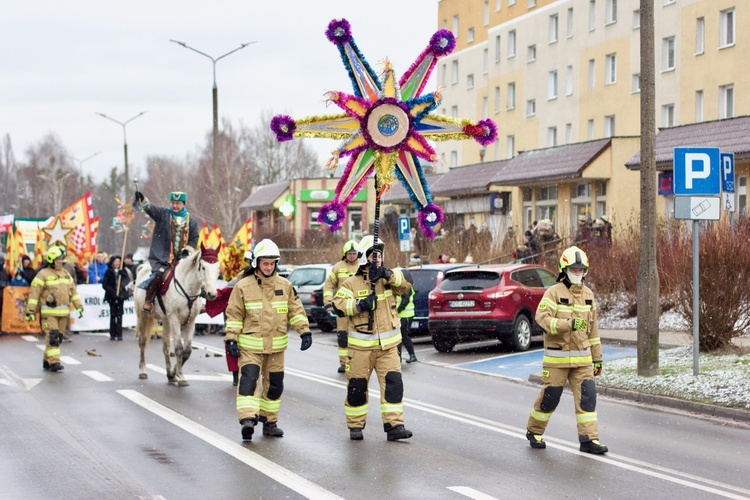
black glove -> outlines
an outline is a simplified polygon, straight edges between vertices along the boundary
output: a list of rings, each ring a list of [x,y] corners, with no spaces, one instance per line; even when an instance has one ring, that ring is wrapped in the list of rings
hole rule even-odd
[[[393,273],[391,270],[383,266],[377,266],[375,267],[371,267],[369,273],[369,277],[371,282],[376,282],[381,279],[389,280]]]
[[[371,294],[364,298],[357,301],[356,303],[357,309],[361,312],[369,311],[375,309],[377,300],[377,297],[375,293],[371,293]]]
[[[237,342],[234,340],[227,340],[225,343],[227,352],[229,355],[235,358],[239,358],[240,356],[240,351]]]
[[[311,347],[312,343],[312,337],[311,332],[307,332],[301,335],[301,346],[299,350],[304,351]]]
[[[144,195],[139,191],[136,191],[134,194],[134,202],[138,203],[142,203],[145,199]]]

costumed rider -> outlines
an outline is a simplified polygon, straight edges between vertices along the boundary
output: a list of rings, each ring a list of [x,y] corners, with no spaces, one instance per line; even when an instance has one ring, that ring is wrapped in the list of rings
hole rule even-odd
[[[70,304],[74,306],[79,318],[83,318],[83,304],[76,288],[75,278],[70,275],[62,266],[63,252],[59,246],[52,246],[48,251],[45,257],[47,266],[38,272],[32,281],[27,302],[25,319],[29,322],[36,321],[36,313],[40,309],[41,319],[41,328],[45,335],[46,342],[43,359],[43,369],[58,372],[64,369],[60,361],[60,345],[68,325],[70,314]]]
[[[544,330],[544,347],[542,380],[543,386],[529,417],[526,436],[532,448],[545,448],[546,444],[542,437],[550,418],[557,407],[567,380],[573,392],[580,451],[595,454],[605,454],[609,449],[599,442],[596,402],[596,390],[594,377],[600,375],[602,370],[602,349],[598,331],[596,307],[592,290],[582,283],[590,265],[586,255],[579,247],[573,246],[566,249],[560,257],[558,282],[547,289],[537,308],[535,320]]]
[[[403,387],[400,358],[397,347],[401,341],[400,321],[396,308],[396,295],[401,295],[411,288],[412,284],[404,279],[402,271],[398,269],[390,270],[382,265],[384,244],[380,241],[376,242],[371,234],[361,240],[359,246],[359,268],[356,274],[343,283],[334,297],[333,304],[339,315],[344,315],[349,318],[347,367],[346,372],[348,382],[345,403],[346,422],[352,440],[362,440],[368,409],[368,385],[370,376],[375,369],[380,387],[380,402],[381,418],[388,441],[410,438],[414,434],[405,428],[403,416]]]
[[[155,222],[148,259],[151,266],[152,274],[137,287],[147,290],[143,311],[151,314],[153,307],[153,302],[162,283],[164,272],[179,259],[188,256],[197,246],[199,234],[197,221],[190,216],[186,208],[187,194],[179,191],[171,192],[169,196],[170,208],[153,205],[141,192],[135,191],[134,209],[140,205],[143,209]]]
[[[356,240],[349,240],[344,244],[343,249],[342,259],[334,265],[326,279],[324,284],[323,295],[323,300],[325,304],[325,309],[329,314],[334,313],[333,298],[342,283],[347,279],[355,274],[360,267]],[[337,316],[336,322],[339,362],[338,373],[345,373],[348,352],[347,347],[347,341],[348,319],[346,316]]]
[[[283,437],[283,430],[277,426],[278,416],[284,385],[284,353],[287,348],[289,325],[301,335],[301,350],[306,350],[313,344],[307,316],[298,294],[290,282],[276,273],[281,254],[276,244],[269,239],[264,239],[255,246],[252,263],[252,273],[238,281],[232,290],[226,310],[226,328],[225,341],[228,354],[239,359],[239,381],[236,398],[237,415],[242,428],[242,439],[250,442],[257,422],[263,422],[263,436]]]

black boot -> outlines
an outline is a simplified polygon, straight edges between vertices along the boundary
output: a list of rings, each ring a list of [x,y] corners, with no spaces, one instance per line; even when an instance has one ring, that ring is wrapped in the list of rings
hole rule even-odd
[[[350,439],[353,440],[363,440],[363,430],[360,428],[350,428]]]
[[[43,370],[48,370],[50,369],[50,365],[47,360],[43,360]]]
[[[340,365],[337,370],[338,373],[345,373],[345,367],[344,365]]]
[[[240,422],[242,425],[242,435],[243,441],[251,441],[254,430],[256,423],[255,419],[244,419]]]
[[[608,452],[608,448],[600,443],[597,438],[592,440],[587,441],[580,443],[579,451],[594,454],[604,454]]]
[[[63,370],[64,368],[63,364],[62,366],[58,361],[58,363],[54,363],[49,366],[50,371],[54,372],[58,372]]]
[[[531,448],[542,449],[546,448],[546,444],[543,439],[541,435],[535,434],[527,430],[526,437],[529,440]]]
[[[410,354],[409,358],[406,361],[406,363],[411,363],[416,362],[418,361],[415,355],[416,354]]]
[[[233,386],[235,386],[236,387],[238,383],[238,371],[234,371],[232,372],[233,378]]]
[[[394,441],[402,439],[407,439],[413,436],[413,433],[405,428],[403,425],[398,425],[393,427],[387,431],[387,441]]]
[[[284,433],[282,429],[278,427],[276,422],[263,422],[263,435],[265,436],[282,437]]]

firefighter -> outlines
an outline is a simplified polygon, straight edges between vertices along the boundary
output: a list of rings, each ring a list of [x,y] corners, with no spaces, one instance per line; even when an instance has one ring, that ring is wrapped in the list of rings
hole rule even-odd
[[[415,314],[414,300],[415,292],[413,286],[403,294],[397,297],[397,311],[401,324],[400,328],[402,337],[402,343],[405,347],[410,357],[405,362],[410,364],[418,361],[415,354],[413,343],[410,337],[410,324]],[[413,283],[413,279],[410,271],[404,269],[402,272],[406,281]],[[402,350],[401,343],[398,347],[399,355],[401,359]]]
[[[334,265],[324,284],[323,300],[326,305],[325,308],[329,314],[334,313],[333,298],[341,284],[347,279],[355,274],[359,268],[359,263],[357,247],[357,242],[353,240],[349,240],[344,244],[342,259]],[[346,316],[341,317],[337,317],[336,321],[339,362],[338,373],[344,373],[347,359],[347,338],[348,320]]]
[[[580,451],[595,454],[605,454],[609,449],[599,442],[596,406],[596,388],[593,378],[602,372],[602,349],[598,331],[596,309],[593,292],[583,282],[589,266],[588,258],[580,248],[573,246],[565,250],[560,257],[558,282],[547,290],[537,308],[535,320],[544,330],[544,349],[542,378],[543,386],[529,417],[526,436],[532,448],[545,448],[546,444],[542,437],[549,420],[558,405],[566,380],[570,384],[574,399]]]
[[[27,302],[25,319],[29,322],[36,321],[36,312],[40,309],[42,330],[45,335],[46,342],[43,360],[43,369],[58,372],[64,369],[60,361],[60,345],[69,322],[70,310],[70,304],[74,306],[80,319],[83,315],[83,308],[81,299],[76,289],[75,280],[62,266],[63,252],[59,246],[52,246],[46,254],[45,259],[48,266],[38,272],[32,281]]]
[[[397,269],[391,270],[382,265],[383,243],[374,241],[373,236],[368,235],[361,240],[359,246],[359,268],[356,274],[341,285],[334,298],[334,306],[339,316],[344,315],[349,317],[348,329],[348,350],[346,372],[348,382],[345,403],[346,422],[352,440],[362,440],[368,408],[368,385],[370,376],[375,369],[380,387],[380,402],[381,416],[388,442],[410,438],[414,434],[404,427],[403,412],[403,386],[400,360],[397,348],[401,341],[400,324],[394,295],[401,295],[411,288],[411,283],[404,279],[402,271]]]
[[[278,414],[283,387],[284,371],[284,354],[288,341],[287,333],[289,325],[301,335],[301,350],[307,350],[312,344],[312,338],[307,317],[296,291],[290,282],[276,273],[280,257],[279,249],[273,241],[265,238],[255,246],[252,264],[253,272],[240,280],[232,290],[226,310],[226,327],[225,342],[228,354],[239,359],[239,381],[236,398],[237,415],[242,428],[242,439],[250,442],[257,422],[263,422],[263,436],[283,437],[283,430],[277,426]]]

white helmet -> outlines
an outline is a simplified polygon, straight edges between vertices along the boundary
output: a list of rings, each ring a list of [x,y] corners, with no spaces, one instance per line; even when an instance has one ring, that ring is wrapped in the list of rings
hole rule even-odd
[[[253,252],[254,256],[252,260],[252,266],[257,269],[258,265],[258,259],[261,258],[275,259],[278,265],[280,258],[280,254],[278,246],[270,239],[264,239],[257,244]]]
[[[367,258],[371,250],[376,246],[383,252],[384,248],[384,244],[382,240],[378,239],[377,245],[372,235],[368,235],[363,237],[359,244],[358,249],[359,265],[365,265],[368,263]]]
[[[252,250],[248,250],[246,251],[245,252],[243,258],[248,261],[252,261],[254,256]]]

